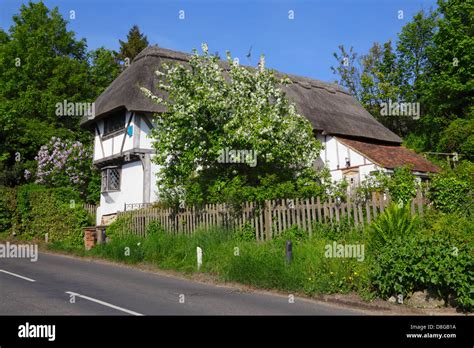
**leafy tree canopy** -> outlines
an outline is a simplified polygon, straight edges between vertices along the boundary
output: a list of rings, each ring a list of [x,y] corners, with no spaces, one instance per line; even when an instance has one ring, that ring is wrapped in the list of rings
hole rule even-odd
[[[13,185],[18,184],[23,178],[18,173],[35,165],[31,162],[41,146],[45,144],[54,136],[64,139],[71,139],[89,143],[91,134],[79,128],[80,115],[72,116],[56,115],[57,104],[65,101],[73,103],[93,102],[98,95],[119,73],[119,66],[114,62],[112,53],[103,48],[87,53],[86,41],[76,39],[74,32],[67,29],[67,22],[60,14],[57,8],[49,10],[42,1],[37,3],[30,2],[21,6],[19,13],[13,16],[13,23],[8,32],[0,30],[0,114],[0,166],[6,173],[0,177],[0,184]]]
[[[474,33],[473,18],[474,8],[472,2],[459,0],[438,0],[438,8],[434,11],[417,13],[410,22],[403,27],[393,48],[390,42],[383,44],[375,43],[366,55],[356,53],[352,47],[348,50],[341,45],[334,55],[339,64],[331,69],[339,78],[338,82],[344,86],[377,118],[386,126],[406,139],[406,145],[420,151],[450,151],[462,153],[467,159],[472,158],[472,138],[474,134],[469,122],[457,121],[458,119],[473,120],[473,91],[474,72],[472,62],[474,58]],[[404,116],[388,117],[380,115],[380,105],[389,101],[395,102],[416,103],[420,106],[420,116],[416,119]],[[454,130],[466,133],[456,135]]]

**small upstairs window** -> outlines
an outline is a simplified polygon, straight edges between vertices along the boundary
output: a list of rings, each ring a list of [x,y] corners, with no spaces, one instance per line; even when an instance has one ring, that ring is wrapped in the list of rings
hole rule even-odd
[[[125,129],[125,119],[124,114],[120,114],[112,116],[111,116],[105,119],[104,120],[104,136],[113,133],[118,132]]]
[[[121,175],[121,171],[120,167],[107,167],[109,168],[104,168],[102,171],[101,186],[101,191],[103,192],[120,191]]]

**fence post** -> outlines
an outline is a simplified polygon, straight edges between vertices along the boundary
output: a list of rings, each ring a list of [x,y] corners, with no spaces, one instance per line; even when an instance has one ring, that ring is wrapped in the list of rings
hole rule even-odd
[[[199,247],[196,248],[197,256],[197,268],[199,271],[202,265],[202,249]]]
[[[307,203],[307,209],[308,223],[307,225],[310,238],[312,235],[312,229],[314,222],[315,218],[313,214],[314,198],[315,197],[310,197],[312,198],[308,198]]]
[[[373,213],[374,221],[377,217],[377,206],[376,193],[374,192],[372,192],[372,201]]]
[[[423,197],[422,192],[420,187],[417,191],[417,195],[418,213],[421,215],[423,215]]]
[[[321,224],[322,221],[321,210],[321,205],[320,198],[318,195],[317,200],[317,212],[318,220]]]
[[[384,196],[387,194],[383,193],[380,196],[380,213],[383,213],[384,209]]]
[[[329,218],[331,225],[333,222],[333,201],[332,197],[329,197],[328,204],[327,204],[329,212]]]
[[[292,244],[291,240],[287,240],[286,243],[286,249],[285,247],[286,255],[286,261],[288,264],[291,263],[293,257],[292,252]]]
[[[361,202],[357,205],[359,217],[359,221],[363,228],[364,224],[364,218],[362,210],[362,204]]]
[[[349,224],[350,222],[352,217],[351,214],[351,198],[349,193],[347,196],[347,206],[346,204],[347,212],[347,218]]]
[[[371,222],[370,204],[370,202],[368,199],[365,204],[367,219],[367,223],[370,224]]]
[[[358,216],[357,205],[354,201],[354,203],[352,203],[353,212],[354,216],[354,222],[357,227],[359,223]]]
[[[272,206],[270,201],[266,200],[265,203],[265,217],[264,215],[265,223],[265,230],[266,240],[271,240],[272,238],[272,213],[271,215]]]
[[[266,240],[265,230],[265,226],[264,219],[266,213],[266,209],[265,202],[263,208],[260,203],[259,205],[258,203],[259,209],[259,217],[257,223],[259,227],[260,231],[261,239],[262,241]]]

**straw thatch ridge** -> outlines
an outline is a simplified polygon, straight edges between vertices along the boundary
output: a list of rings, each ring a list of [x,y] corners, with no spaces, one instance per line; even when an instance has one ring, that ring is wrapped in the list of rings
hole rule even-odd
[[[381,124],[348,93],[338,85],[303,77],[276,72],[278,76],[287,76],[293,83],[288,86],[282,86],[289,100],[296,105],[298,112],[306,117],[312,124],[315,130],[321,131],[327,134],[341,135],[378,141],[378,142],[401,143],[401,139],[395,134]],[[96,113],[94,118],[86,118],[82,120],[81,125],[88,128],[94,121],[123,108],[135,112],[149,112],[158,113],[166,111],[164,107],[153,102],[144,96],[138,87],[146,87],[155,94],[166,98],[162,91],[157,90],[158,78],[154,72],[159,69],[164,62],[177,62],[185,64],[189,59],[189,54],[152,46],[148,46],[133,61],[131,65],[121,73],[103,93],[97,98],[95,107]],[[228,66],[226,62],[222,62],[222,66]]]

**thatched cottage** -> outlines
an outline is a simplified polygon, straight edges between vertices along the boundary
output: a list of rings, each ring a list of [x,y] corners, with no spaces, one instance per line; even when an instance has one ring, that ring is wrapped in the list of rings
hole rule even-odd
[[[81,125],[95,133],[93,164],[102,170],[102,190],[100,204],[97,213],[97,223],[101,224],[110,216],[133,206],[156,201],[155,176],[159,167],[152,162],[153,152],[151,142],[147,135],[153,127],[152,114],[166,111],[164,107],[153,102],[144,96],[139,87],[146,87],[156,95],[164,96],[157,88],[158,78],[154,72],[159,69],[163,62],[188,62],[189,54],[151,46],[141,52],[127,69],[122,72],[98,98],[95,103],[95,117],[83,118]],[[292,84],[284,87],[289,100],[295,104],[298,112],[306,117],[314,127],[315,135],[325,145],[315,166],[327,165],[334,180],[346,179],[355,186],[374,170],[381,170],[391,172],[394,168],[409,164],[417,176],[424,177],[430,172],[437,172],[437,167],[423,157],[401,146],[402,139],[381,124],[368,112],[347,92],[339,86],[303,77],[286,75],[292,80]]]

